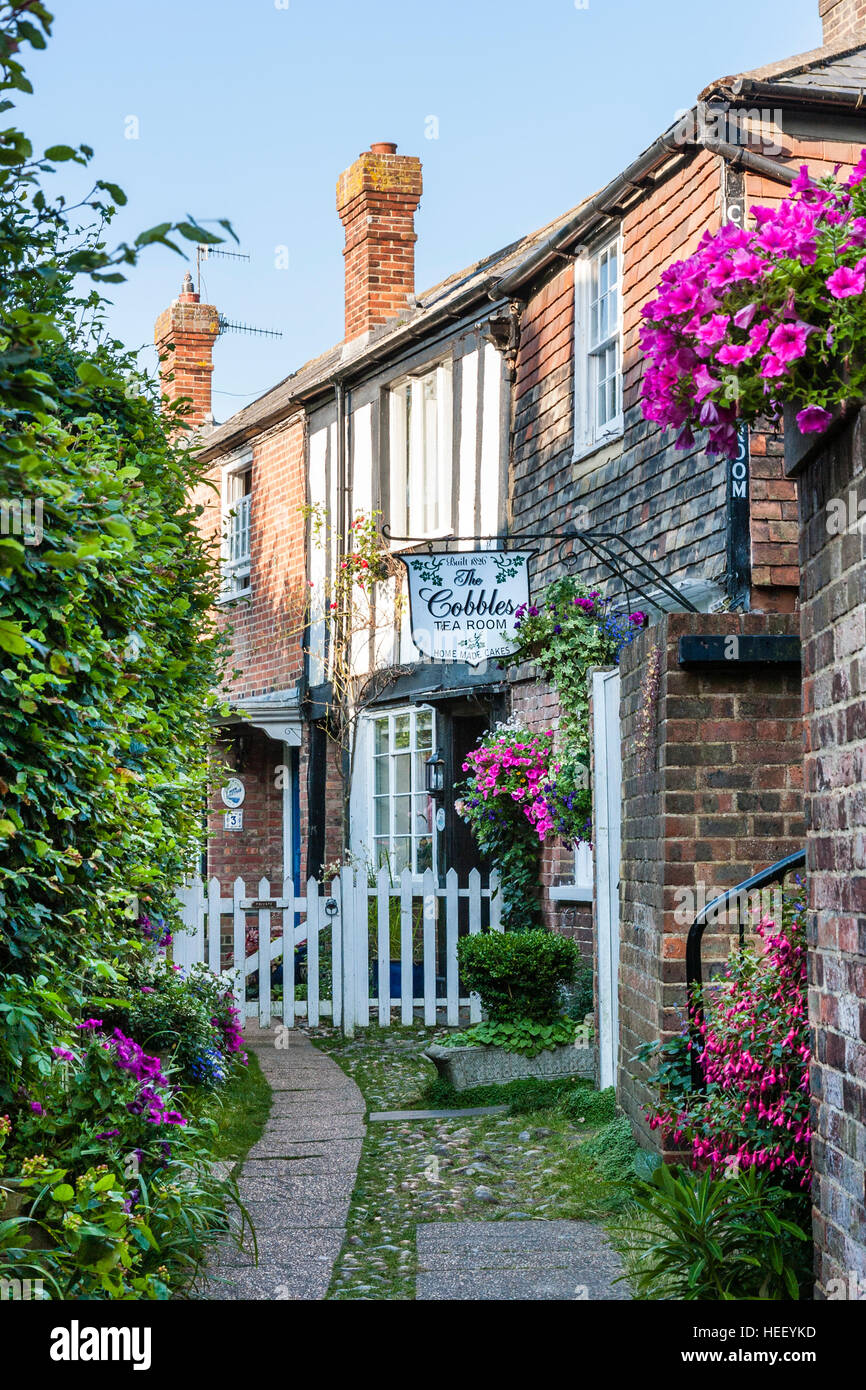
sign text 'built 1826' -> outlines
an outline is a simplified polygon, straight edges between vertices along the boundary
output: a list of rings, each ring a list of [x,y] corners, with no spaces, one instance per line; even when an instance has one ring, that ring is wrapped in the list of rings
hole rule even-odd
[[[476,666],[485,661],[504,658],[514,650],[517,609],[529,603],[528,560],[533,552],[484,551],[444,552],[405,555],[399,557],[407,567],[412,640],[421,653],[432,660],[462,662]]]

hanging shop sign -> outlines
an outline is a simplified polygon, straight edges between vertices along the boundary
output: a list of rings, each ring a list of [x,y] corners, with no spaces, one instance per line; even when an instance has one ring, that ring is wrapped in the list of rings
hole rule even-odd
[[[515,647],[515,625],[517,609],[529,602],[528,561],[535,552],[489,551],[424,553],[399,556],[407,567],[412,641],[423,655],[437,662],[464,662],[474,666],[509,655]]]

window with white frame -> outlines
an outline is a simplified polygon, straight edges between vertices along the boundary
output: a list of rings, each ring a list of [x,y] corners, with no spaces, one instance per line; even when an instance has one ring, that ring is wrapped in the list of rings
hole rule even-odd
[[[394,878],[407,866],[417,876],[434,867],[434,803],[425,788],[425,761],[433,754],[434,716],[430,709],[411,708],[391,712],[372,718],[372,809],[371,824],[374,867],[386,865]]]
[[[241,597],[250,591],[251,553],[250,518],[252,473],[251,462],[224,470],[222,497],[222,599]]]
[[[441,364],[431,370],[410,377],[390,390],[390,527],[392,534],[424,538],[449,534],[452,529],[453,460],[452,455],[452,375],[450,364]]]
[[[548,891],[550,900],[568,902],[591,902],[593,898],[593,864],[592,849],[589,843],[581,842],[572,851],[572,881],[551,886]]]
[[[619,236],[577,259],[575,275],[575,453],[586,452],[622,432],[622,375],[621,240]]]

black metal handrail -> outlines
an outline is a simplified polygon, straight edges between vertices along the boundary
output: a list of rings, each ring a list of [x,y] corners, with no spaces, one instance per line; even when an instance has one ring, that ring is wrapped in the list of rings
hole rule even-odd
[[[700,1028],[704,1020],[703,1004],[699,992],[702,986],[701,945],[703,934],[709,922],[710,915],[734,899],[762,889],[774,883],[783,881],[792,870],[806,866],[806,850],[802,849],[787,856],[735,886],[718,895],[697,914],[689,930],[686,946],[686,989],[692,1047],[690,1057],[692,1090],[701,1090],[704,1080],[699,1058],[702,1047]],[[741,916],[738,922],[739,946],[743,949],[745,938],[745,925]]]

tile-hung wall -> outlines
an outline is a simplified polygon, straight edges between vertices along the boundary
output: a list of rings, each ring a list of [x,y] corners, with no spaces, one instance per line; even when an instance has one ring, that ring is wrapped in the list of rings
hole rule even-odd
[[[378,511],[394,536],[472,548],[474,537],[495,537],[503,532],[507,491],[508,383],[502,355],[477,332],[469,331],[383,369],[377,376],[346,394],[347,473],[351,485],[351,513]],[[408,863],[417,874],[437,864],[431,807],[423,793],[423,762],[435,745],[435,715],[404,700],[381,703],[357,719],[352,764],[352,850],[365,860],[385,858],[398,870]],[[395,621],[395,604],[403,579],[378,585],[373,630],[356,633],[352,667],[358,676],[387,667],[413,670],[430,664],[412,640],[407,602],[401,603],[399,621]],[[334,403],[330,402],[311,416],[309,432],[310,502],[337,515],[337,453]],[[314,621],[311,636],[310,680],[314,684],[327,676],[325,608],[327,580],[337,560],[334,540],[329,547],[312,547],[310,557]],[[442,679],[431,667],[431,685],[441,685]],[[405,542],[394,539],[393,552],[408,548]]]

